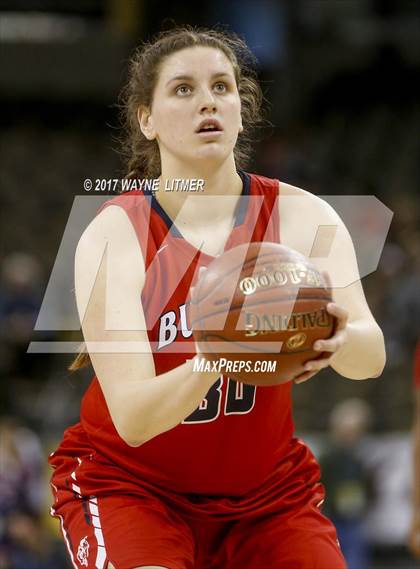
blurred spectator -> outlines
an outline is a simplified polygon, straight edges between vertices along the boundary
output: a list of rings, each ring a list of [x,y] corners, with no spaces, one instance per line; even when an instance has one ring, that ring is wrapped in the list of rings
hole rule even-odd
[[[341,548],[348,564],[349,569],[366,569],[369,564],[369,549],[363,531],[363,522],[367,509],[370,490],[370,485],[367,473],[358,455],[360,444],[369,426],[371,413],[368,404],[359,399],[348,399],[338,404],[333,410],[330,417],[330,431],[331,443],[328,449],[321,457],[320,462],[323,482],[327,488],[326,511],[336,526]]]
[[[26,511],[36,513],[40,513],[43,503],[42,471],[44,460],[41,443],[37,435],[29,429],[19,424],[16,418],[4,417],[0,419],[0,456],[1,460],[0,481],[0,494],[1,500],[0,513],[3,517],[14,511]]]
[[[374,499],[367,512],[365,527],[366,535],[373,549],[375,560],[381,569],[390,568],[404,569],[417,566],[410,562],[407,544],[412,513],[412,459],[411,440],[407,433],[397,433],[393,432],[380,437],[368,437],[362,447],[360,457],[373,478],[375,487]]]
[[[61,546],[57,548],[40,523],[45,501],[44,497],[45,487],[43,476],[44,458],[39,437],[28,428],[21,425],[15,418],[3,417],[0,421],[0,563],[0,569],[56,569],[66,567]]]
[[[10,515],[7,520],[6,527],[5,544],[3,549],[3,553],[6,564],[11,569],[59,569],[67,567],[67,563],[61,546],[52,541],[39,521],[38,517],[22,512],[17,512]]]
[[[2,343],[2,373],[26,374],[30,373],[33,361],[25,357],[28,344],[31,339],[41,300],[41,267],[38,261],[34,256],[24,252],[12,252],[5,258],[2,265],[0,287],[0,331]]]

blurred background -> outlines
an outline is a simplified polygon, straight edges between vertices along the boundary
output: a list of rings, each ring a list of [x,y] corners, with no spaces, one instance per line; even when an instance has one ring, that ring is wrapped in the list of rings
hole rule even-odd
[[[116,103],[125,78],[128,58],[135,45],[174,23],[210,26],[220,24],[244,37],[260,63],[258,69],[272,126],[259,133],[250,170],[274,177],[321,195],[375,195],[395,214],[377,271],[363,279],[368,302],[386,337],[388,363],[381,378],[363,382],[348,381],[329,370],[294,390],[296,427],[319,456],[329,497],[325,507],[335,521],[351,569],[406,568],[417,566],[406,547],[412,513],[412,425],[414,417],[413,359],[420,323],[419,131],[420,3],[415,0],[241,0],[200,3],[115,0],[0,0],[2,59],[0,78],[2,244],[0,278],[0,425],[1,447],[0,496],[0,569],[56,569],[69,567],[56,520],[49,518],[50,495],[47,456],[56,447],[66,427],[78,420],[80,399],[91,377],[90,368],[72,375],[65,370],[72,357],[67,354],[26,354],[30,340],[80,340],[78,332],[34,331],[34,326],[75,196],[84,195],[83,179],[116,178],[126,174],[118,149],[119,126]],[[375,223],[366,215],[361,223]]]

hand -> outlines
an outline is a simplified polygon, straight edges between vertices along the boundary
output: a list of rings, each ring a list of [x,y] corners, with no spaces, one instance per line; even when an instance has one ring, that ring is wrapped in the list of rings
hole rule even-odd
[[[345,309],[333,302],[329,302],[326,308],[329,313],[336,318],[337,323],[334,334],[331,338],[324,340],[317,340],[314,344],[313,349],[317,351],[327,353],[322,358],[308,361],[304,366],[305,371],[294,379],[295,384],[299,384],[304,382],[311,378],[322,369],[328,367],[331,363],[332,358],[346,343],[348,339],[348,335],[346,330],[349,314]]]

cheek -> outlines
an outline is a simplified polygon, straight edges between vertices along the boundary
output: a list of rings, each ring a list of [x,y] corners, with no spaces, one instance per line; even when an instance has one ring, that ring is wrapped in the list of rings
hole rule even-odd
[[[228,112],[229,122],[229,129],[233,136],[236,137],[242,124],[241,110],[241,106],[236,102],[235,102],[230,105]]]
[[[228,114],[231,123],[236,125],[240,125],[242,120],[241,115],[241,104],[240,100],[236,99],[232,100],[229,104]]]
[[[185,136],[187,121],[186,113],[178,107],[174,108],[170,105],[166,105],[157,109],[155,123],[158,139],[169,142],[174,141],[178,143],[182,142],[185,138]]]

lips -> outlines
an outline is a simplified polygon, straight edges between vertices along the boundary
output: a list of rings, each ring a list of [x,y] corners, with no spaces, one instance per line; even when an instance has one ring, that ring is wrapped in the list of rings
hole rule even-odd
[[[215,119],[206,119],[201,122],[196,130],[196,133],[215,133],[220,132],[223,130],[221,124]]]

